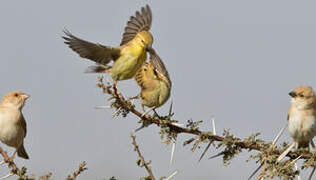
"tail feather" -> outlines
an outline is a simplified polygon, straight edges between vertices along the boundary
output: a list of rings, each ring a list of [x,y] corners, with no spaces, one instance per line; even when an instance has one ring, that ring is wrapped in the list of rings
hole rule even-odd
[[[29,159],[29,157],[25,149],[23,143],[19,148],[17,152],[18,156],[24,158],[25,159]]]
[[[93,66],[89,66],[85,71],[85,73],[109,73],[109,71],[111,67],[112,66],[97,65]]]

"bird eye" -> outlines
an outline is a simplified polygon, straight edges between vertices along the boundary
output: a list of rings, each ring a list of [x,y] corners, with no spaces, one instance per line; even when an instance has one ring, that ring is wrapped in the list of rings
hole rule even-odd
[[[304,95],[303,94],[299,94],[300,97],[304,97]]]
[[[13,95],[16,97],[18,97],[18,94],[16,93]]]
[[[144,71],[147,71],[147,68],[144,68]]]

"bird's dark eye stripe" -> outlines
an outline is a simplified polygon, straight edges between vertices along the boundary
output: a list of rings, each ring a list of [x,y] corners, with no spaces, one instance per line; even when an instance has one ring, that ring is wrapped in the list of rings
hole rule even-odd
[[[154,68],[154,73],[157,77],[158,75],[156,68],[155,70]]]

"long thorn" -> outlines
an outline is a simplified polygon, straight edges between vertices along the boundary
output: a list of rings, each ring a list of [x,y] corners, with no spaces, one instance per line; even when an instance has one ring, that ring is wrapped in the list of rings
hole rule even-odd
[[[185,127],[184,124],[179,123],[175,122],[170,123],[175,126],[181,127]]]
[[[211,140],[205,149],[200,158],[198,162],[202,161],[201,160],[204,156],[207,151],[212,143],[215,141],[213,140]],[[215,120],[214,119],[216,118],[212,117],[212,122],[213,134],[216,135],[216,129]]]
[[[298,168],[297,163],[295,161],[295,169],[297,172]],[[298,180],[301,180],[300,175],[297,176]]]
[[[110,109],[112,107],[108,106],[96,106],[95,109]]]
[[[308,179],[308,180],[312,180],[312,178],[316,168],[314,167]]]
[[[292,149],[294,148],[296,143],[294,141],[282,154],[278,157],[277,162],[280,162],[291,150]]]
[[[144,128],[145,127],[147,126],[143,125],[142,126],[134,130],[134,134],[135,133]]]
[[[203,152],[198,162],[202,161],[201,160],[204,156],[207,151],[212,143],[215,141],[213,140],[211,140]]]
[[[283,133],[287,126],[287,123],[280,131],[274,139],[271,146],[272,147],[274,146]],[[261,163],[259,167],[249,176],[248,180],[249,180],[263,167],[264,163]]]
[[[212,159],[220,156],[224,153],[219,153],[215,155],[208,158],[208,159]]]
[[[171,116],[172,112],[173,105],[173,101],[172,100],[170,105],[169,112],[169,116]]]
[[[154,109],[157,107],[154,107],[156,106],[152,107],[142,114],[141,117],[144,117],[146,115]]]
[[[178,174],[179,171],[177,169],[175,172],[170,175],[170,176],[166,178],[166,180],[170,180],[177,174]]]
[[[248,180],[249,180],[261,169],[264,164],[265,163],[261,163],[259,167],[248,177]]]
[[[292,160],[290,164],[288,165],[291,165],[295,163],[295,166],[297,161],[298,160],[303,156],[301,155],[296,158],[296,159]]]
[[[112,116],[113,118],[119,113],[122,108],[123,107],[119,107],[113,114]]]
[[[276,143],[283,133],[287,126],[287,123],[280,131],[273,141],[272,144],[273,145],[277,144]]]
[[[13,173],[9,173],[9,174],[0,178],[0,180],[6,179],[14,175]]]
[[[213,116],[212,120],[213,134],[216,135],[216,131],[215,118]]]
[[[176,144],[176,140],[175,140],[172,145],[171,154],[170,159],[170,163],[169,161],[170,167],[172,165],[173,161],[174,155]]]

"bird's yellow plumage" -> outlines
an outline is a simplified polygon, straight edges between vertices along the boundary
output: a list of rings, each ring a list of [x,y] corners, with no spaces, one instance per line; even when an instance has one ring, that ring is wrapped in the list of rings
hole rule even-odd
[[[133,78],[146,59],[146,52],[147,48],[151,48],[153,41],[152,35],[149,31],[151,26],[152,18],[150,7],[148,5],[142,8],[141,12],[137,11],[135,16],[131,16],[130,19],[127,23],[120,46],[115,47],[105,46],[98,44],[89,42],[81,39],[73,35],[68,31],[64,31],[67,36],[63,37],[66,41],[65,42],[69,47],[80,55],[80,57],[90,59],[98,64],[95,66],[90,66],[87,72],[100,73],[110,73],[114,81],[120,80],[124,80],[128,79]],[[107,65],[112,59],[114,62],[112,67]]]
[[[161,106],[169,99],[170,95],[171,87],[171,83],[168,72],[167,71],[162,61],[153,49],[150,49],[150,60],[149,62],[145,62],[144,64],[137,73],[135,77],[135,79],[138,84],[141,88],[141,94],[140,92],[141,102],[144,110],[144,106],[155,109]]]

